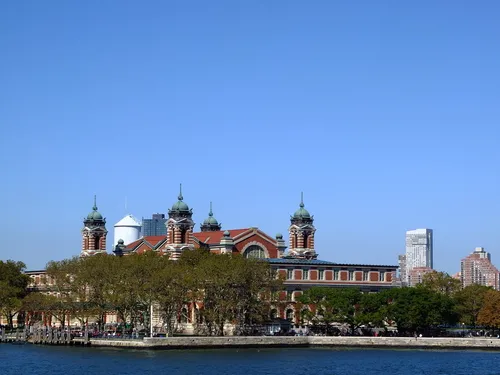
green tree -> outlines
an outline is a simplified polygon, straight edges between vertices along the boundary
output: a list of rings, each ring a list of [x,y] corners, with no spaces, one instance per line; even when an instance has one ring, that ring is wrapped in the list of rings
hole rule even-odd
[[[449,296],[453,295],[461,289],[461,281],[452,277],[448,274],[444,272],[433,271],[424,275],[422,279],[422,283],[417,285],[419,287],[423,287],[435,292],[438,292]]]
[[[399,332],[403,333],[414,332],[428,332],[433,328],[447,324],[455,324],[457,321],[457,315],[455,311],[455,307],[454,300],[446,294],[441,293],[425,288],[412,288],[406,287],[404,288],[393,289],[383,292],[383,296],[387,299],[388,303],[385,313],[387,320],[395,322]]]
[[[8,260],[6,262],[0,261],[0,313],[6,317],[9,327],[13,326],[13,317],[21,311],[22,303],[22,299],[27,295],[27,287],[30,281],[30,277],[23,273],[26,267],[24,263]]]
[[[457,292],[454,296],[457,306],[457,310],[460,316],[460,321],[466,324],[476,327],[479,314],[485,303],[485,297],[491,289],[490,287],[480,285],[476,284],[472,284]]]

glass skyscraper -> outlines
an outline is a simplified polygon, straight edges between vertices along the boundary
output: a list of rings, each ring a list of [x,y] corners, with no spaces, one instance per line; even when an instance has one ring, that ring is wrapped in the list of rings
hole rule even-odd
[[[433,269],[433,233],[432,229],[417,229],[415,230],[406,231],[406,258],[405,256],[406,264],[406,277],[409,277],[411,269],[423,267]]]
[[[161,214],[157,213],[158,214],[153,214],[151,219],[142,219],[142,231],[144,237],[149,236],[160,236],[167,235],[167,231],[165,214]]]

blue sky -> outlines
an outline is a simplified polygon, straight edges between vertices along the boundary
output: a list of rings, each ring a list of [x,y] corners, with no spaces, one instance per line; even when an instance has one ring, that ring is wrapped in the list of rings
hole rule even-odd
[[[494,264],[500,265],[499,143],[500,100],[499,3],[495,1],[192,1],[30,1],[0,3],[0,170],[2,178],[0,227],[3,238],[0,259],[23,260],[31,269],[44,267],[46,262],[80,254],[82,219],[90,210],[96,193],[99,209],[107,219],[112,243],[112,225],[129,212],[140,218],[166,211],[176,200],[179,182],[198,225],[207,216],[210,200],[224,229],[257,226],[271,235],[288,232],[289,216],[297,209],[303,190],[306,207],[315,217],[317,251],[322,259],[344,263],[397,264],[397,254],[404,252],[405,230],[425,227],[435,229],[435,268],[452,273],[459,271],[460,259],[481,245],[491,252]]]

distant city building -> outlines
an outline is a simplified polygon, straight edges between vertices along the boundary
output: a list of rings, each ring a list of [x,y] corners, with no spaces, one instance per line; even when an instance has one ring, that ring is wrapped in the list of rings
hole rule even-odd
[[[406,255],[400,255],[398,256],[399,274],[399,279],[401,283],[402,287],[403,286],[407,285],[408,281],[406,269]]]
[[[147,236],[167,236],[167,228],[166,224],[167,220],[164,214],[156,213],[158,214],[153,214],[151,219],[142,219],[142,235],[146,237]],[[131,242],[126,242],[127,244]]]
[[[405,255],[406,267],[406,276],[409,284],[410,271],[415,268],[420,267],[433,268],[433,231],[430,229],[418,229],[414,230],[406,231],[406,251]]]
[[[131,214],[127,215],[114,225],[114,240],[113,247],[115,247],[120,239],[126,244],[131,243],[141,238],[141,223]]]
[[[407,276],[408,282],[407,286],[415,286],[420,283],[422,282],[424,275],[435,271],[432,268],[428,267],[415,267],[410,270]]]
[[[492,287],[497,290],[500,290],[500,272],[491,262],[491,258],[490,253],[486,252],[483,247],[478,247],[469,255],[461,260],[461,278],[462,286],[465,287],[473,284],[477,284]]]

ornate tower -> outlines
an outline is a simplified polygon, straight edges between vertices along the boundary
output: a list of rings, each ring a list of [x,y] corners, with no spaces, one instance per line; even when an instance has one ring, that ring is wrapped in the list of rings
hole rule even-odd
[[[221,229],[221,224],[213,217],[212,206],[212,202],[210,202],[210,206],[209,217],[206,219],[204,221],[200,228],[202,232],[216,231],[220,231]]]
[[[169,218],[166,223],[167,229],[167,240],[165,248],[165,252],[174,260],[178,259],[183,251],[194,249],[193,242],[191,236],[195,224],[192,219],[192,211],[184,201],[183,203],[182,189],[182,185],[180,185],[180,192],[177,201],[168,212]]]
[[[98,209],[96,203],[96,196],[94,196],[94,205],[92,210],[84,220],[84,227],[82,230],[82,248],[80,256],[82,257],[102,253],[106,253],[106,237],[108,232],[105,227],[106,219],[97,211]]]
[[[317,255],[314,249],[314,235],[316,230],[313,224],[314,219],[304,207],[303,198],[303,193],[301,193],[301,202],[299,208],[291,218],[291,224],[289,228],[289,249],[288,256],[295,258],[308,259],[316,259]]]

